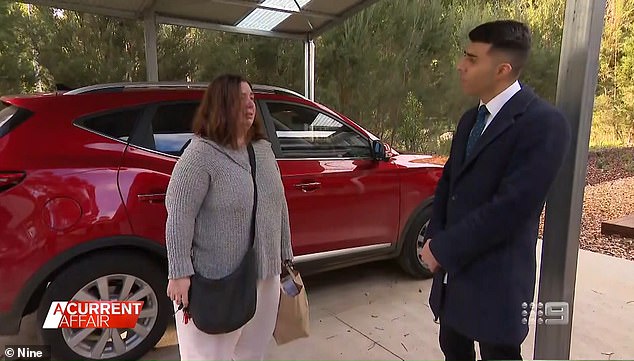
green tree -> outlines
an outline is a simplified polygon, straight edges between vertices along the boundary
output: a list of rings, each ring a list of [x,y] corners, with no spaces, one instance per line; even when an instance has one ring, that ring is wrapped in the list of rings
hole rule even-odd
[[[316,100],[347,115],[400,150],[433,153],[446,153],[457,121],[462,113],[478,100],[462,95],[455,67],[466,44],[468,30],[485,21],[508,18],[525,21],[531,26],[533,37],[533,53],[521,80],[551,102],[555,100],[557,75],[565,4],[559,0],[385,0],[376,3],[315,40],[316,46]],[[143,27],[141,23],[22,4],[0,0],[0,93],[53,89],[56,83],[77,86],[102,82],[146,80]],[[303,93],[304,66],[302,42],[250,36],[160,24],[158,38],[159,75],[161,80],[182,81],[209,81],[218,74],[226,72],[241,73],[253,82],[283,86]],[[608,0],[606,27],[600,61],[601,67],[592,135],[592,144],[622,144],[634,142],[634,87],[631,83],[634,65],[634,25],[632,0]]]
[[[17,93],[35,90],[38,78],[37,68],[34,56],[26,38],[21,30],[27,26],[27,20],[25,16],[25,5],[0,1],[0,39],[0,94],[13,93]]]
[[[61,83],[68,86],[75,87],[104,82],[136,81],[145,79],[144,35],[141,25],[135,22],[68,11],[58,11],[47,7],[29,6],[29,26],[23,30],[29,37],[38,62],[42,67],[42,80],[52,87],[54,83]]]
[[[168,25],[159,25],[158,29],[157,44],[159,75],[159,79],[165,81],[186,81],[191,80],[195,77],[196,67],[196,62],[194,56],[194,49],[197,43],[196,34],[195,30],[184,27]]]
[[[634,88],[632,84],[634,77],[634,2],[630,0],[608,0],[600,59],[600,68],[593,128],[591,136],[591,144],[597,146],[620,145],[634,143]]]

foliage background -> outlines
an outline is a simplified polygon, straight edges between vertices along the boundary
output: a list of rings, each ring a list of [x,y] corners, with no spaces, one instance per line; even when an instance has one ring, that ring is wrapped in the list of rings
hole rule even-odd
[[[347,115],[400,150],[444,154],[448,152],[452,132],[461,113],[476,101],[460,94],[455,67],[470,29],[487,20],[510,18],[526,21],[533,30],[534,51],[523,81],[554,103],[565,3],[559,0],[385,0],[370,7],[316,40],[316,97],[318,101]],[[144,36],[141,23],[47,8],[0,0],[0,94],[55,90],[56,83],[74,87],[103,82],[145,80]],[[254,82],[281,86],[303,92],[303,43],[296,41],[264,38],[173,26],[159,25],[159,79],[174,81],[208,81],[221,72],[240,72]],[[593,147],[623,146],[634,144],[634,0],[608,0],[606,24],[600,58],[600,70],[591,141]]]

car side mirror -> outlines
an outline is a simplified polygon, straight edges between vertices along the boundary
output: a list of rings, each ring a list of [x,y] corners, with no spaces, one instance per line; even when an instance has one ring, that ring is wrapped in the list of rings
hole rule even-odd
[[[372,143],[372,156],[374,160],[381,161],[385,161],[389,160],[389,158],[387,154],[386,148],[384,144],[381,140],[373,140]]]

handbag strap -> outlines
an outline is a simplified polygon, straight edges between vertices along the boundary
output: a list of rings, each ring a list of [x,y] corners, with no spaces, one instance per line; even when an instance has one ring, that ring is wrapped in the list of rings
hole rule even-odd
[[[258,196],[256,180],[256,164],[255,155],[253,147],[251,143],[248,143],[247,149],[249,157],[249,161],[251,169],[251,173],[253,184],[253,206],[252,210],[251,233],[251,240],[250,249],[254,246],[255,239],[256,217],[257,204]]]

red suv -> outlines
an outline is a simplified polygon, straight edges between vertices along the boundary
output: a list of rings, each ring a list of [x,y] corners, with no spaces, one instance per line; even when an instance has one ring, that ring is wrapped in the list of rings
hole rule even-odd
[[[0,112],[0,330],[0,334],[17,334],[22,316],[37,311],[40,327],[53,301],[86,300],[144,300],[144,308],[134,329],[41,329],[42,342],[52,346],[54,356],[64,359],[136,359],[149,351],[163,335],[172,309],[166,294],[166,253],[164,247],[166,211],[163,203],[172,168],[192,136],[190,124],[206,84],[126,83],[90,86],[63,93],[0,97],[4,107]],[[350,119],[287,89],[254,85],[258,110],[278,159],[289,207],[293,247],[297,262],[306,272],[327,270],[373,260],[396,258],[411,275],[425,277],[430,274],[418,256],[434,190],[443,167],[430,156],[398,154]]]

